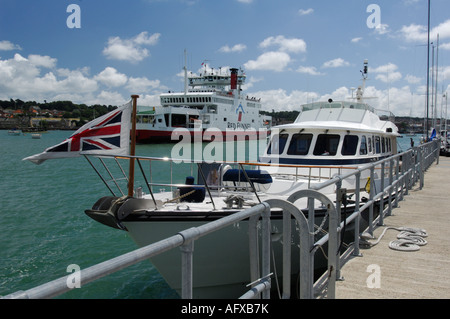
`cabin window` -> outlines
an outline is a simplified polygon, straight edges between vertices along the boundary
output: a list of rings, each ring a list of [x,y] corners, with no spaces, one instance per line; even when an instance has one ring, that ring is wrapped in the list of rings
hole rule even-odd
[[[312,139],[313,135],[311,134],[293,134],[287,153],[289,155],[306,155],[308,154]]]
[[[382,149],[382,153],[385,153],[386,151],[386,142],[384,137],[382,137],[381,141]]]
[[[282,154],[284,150],[289,134],[281,134],[279,135],[274,135],[268,148],[267,153],[268,154]]]
[[[375,144],[374,149],[377,154],[379,154],[381,152],[380,143],[380,138],[381,137],[377,136],[373,139],[375,140]]]
[[[344,138],[344,139],[341,152],[342,155],[355,155],[356,153],[359,138],[355,135],[346,135]]]
[[[362,136],[361,139],[360,151],[360,155],[367,155],[368,152],[367,149],[366,136]]]
[[[368,139],[368,147],[369,153],[372,153],[372,139],[370,136]]]
[[[339,142],[340,137],[339,135],[327,134],[321,134],[319,135],[318,135],[316,143],[313,154],[316,155],[336,155],[337,149]]]
[[[186,127],[186,115],[182,114],[172,114],[172,127]]]

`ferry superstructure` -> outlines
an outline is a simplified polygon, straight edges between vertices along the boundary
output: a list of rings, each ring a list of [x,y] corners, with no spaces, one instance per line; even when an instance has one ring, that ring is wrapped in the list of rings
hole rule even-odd
[[[233,67],[226,73],[204,70],[200,75],[185,75],[185,92],[169,92],[160,95],[160,105],[147,109],[141,108],[137,115],[136,142],[141,143],[176,142],[180,140],[172,135],[175,129],[187,130],[193,135],[195,131],[219,130],[225,139],[228,133],[232,136],[241,135],[265,138],[269,132],[273,119],[269,116],[261,114],[261,101],[255,97],[249,97],[242,92],[242,87],[245,83],[246,76],[242,70]],[[211,139],[211,134],[203,134],[203,140],[207,141]]]

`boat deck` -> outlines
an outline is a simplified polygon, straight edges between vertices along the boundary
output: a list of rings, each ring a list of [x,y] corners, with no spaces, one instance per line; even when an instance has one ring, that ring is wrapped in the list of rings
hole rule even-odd
[[[448,280],[448,270],[450,266],[450,238],[447,234],[450,227],[450,200],[449,196],[450,184],[450,158],[440,156],[439,164],[433,163],[425,173],[424,187],[420,191],[418,181],[403,201],[399,201],[399,207],[393,210],[393,214],[384,219],[385,227],[410,227],[424,229],[429,235],[424,239],[428,242],[417,251],[399,251],[388,248],[389,242],[397,239],[398,231],[393,229],[387,230],[378,244],[368,249],[361,249],[362,257],[353,257],[341,268],[341,275],[345,280],[336,282],[336,299],[395,299],[419,299],[450,298],[450,280]],[[375,229],[374,234],[376,238],[381,235],[385,228],[383,225]],[[374,270],[379,269],[378,275]]]

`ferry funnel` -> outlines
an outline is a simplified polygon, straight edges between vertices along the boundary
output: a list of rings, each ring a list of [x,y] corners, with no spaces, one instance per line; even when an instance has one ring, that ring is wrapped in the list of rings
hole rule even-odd
[[[236,68],[232,68],[230,69],[231,73],[231,90],[233,90],[237,89],[237,81],[238,69]]]

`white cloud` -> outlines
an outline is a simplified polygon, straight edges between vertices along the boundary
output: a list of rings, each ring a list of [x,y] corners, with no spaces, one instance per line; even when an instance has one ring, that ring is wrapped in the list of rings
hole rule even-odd
[[[280,71],[284,70],[291,60],[290,56],[284,52],[274,52],[270,51],[272,52],[267,52],[262,54],[255,60],[250,60],[244,64],[244,68],[248,70],[263,70]]]
[[[391,83],[400,80],[402,77],[401,73],[397,71],[398,67],[394,64],[390,63],[389,64],[383,65],[376,68],[370,69],[370,72],[377,73],[376,78],[375,76],[376,79],[386,83]]]
[[[166,87],[162,86],[159,80],[150,80],[145,77],[136,78],[132,77],[130,77],[128,81],[128,83],[126,87],[130,92],[139,93],[145,92],[149,90],[150,89],[155,89],[157,88],[163,90],[161,89],[166,89]]]
[[[296,72],[301,73],[312,75],[324,75],[318,71],[317,70],[316,68],[311,66],[307,67],[303,66],[300,66],[296,71]]]
[[[405,79],[408,83],[413,84],[417,84],[421,82],[421,78],[420,78],[409,74],[405,76]]]
[[[0,51],[20,50],[22,50],[22,48],[18,45],[14,44],[9,41],[5,40],[1,41],[0,42]]]
[[[227,45],[224,46],[219,49],[219,52],[226,53],[242,52],[243,51],[247,48],[246,45],[242,44],[237,44],[232,47],[230,47]]]
[[[317,100],[320,95],[314,92],[309,92],[294,90],[289,93],[283,89],[275,89],[273,90],[269,90],[249,93],[249,96],[255,96],[261,99],[263,106],[263,110],[270,110],[274,109],[275,111],[290,110],[299,110],[299,106],[306,103]]]
[[[280,51],[293,53],[306,52],[307,47],[306,42],[302,39],[294,38],[288,39],[281,35],[274,37],[272,36],[267,38],[260,43],[260,48],[266,48],[274,46],[278,46]]]
[[[19,98],[26,101],[61,100],[70,100],[75,103],[116,105],[120,105],[126,102],[127,98],[123,98],[122,92],[129,90],[137,94],[151,90],[161,90],[166,88],[157,80],[150,80],[146,78],[133,78],[119,72],[114,68],[107,67],[96,75],[90,76],[88,67],[73,70],[62,68],[56,68],[57,60],[48,56],[31,55],[26,58],[16,53],[12,59],[0,59],[0,99],[6,100]]]
[[[304,15],[308,15],[313,13],[315,11],[311,8],[307,9],[300,9],[298,12],[298,14],[302,16]]]
[[[15,53],[14,58],[6,60],[0,60],[0,98],[4,99],[17,98],[25,100],[37,100],[50,99],[56,96],[66,94],[86,94],[94,92],[98,89],[97,81],[91,79],[84,74],[85,70],[77,70],[57,69],[42,75],[43,69],[56,67],[56,59],[47,56],[31,55],[27,58]]]
[[[362,37],[357,37],[352,39],[351,40],[352,43],[357,43],[363,39]]]
[[[121,86],[127,83],[128,79],[126,75],[118,72],[115,68],[110,67],[106,67],[104,70],[94,77],[94,79],[108,86],[109,87],[116,87]]]
[[[125,61],[136,63],[141,61],[150,55],[148,49],[144,48],[143,46],[155,45],[159,41],[160,34],[156,33],[150,36],[149,36],[147,32],[142,32],[134,37],[130,39],[122,39],[119,37],[112,37],[108,39],[108,46],[103,50],[103,54],[109,59]]]
[[[414,24],[410,24],[409,26],[403,26],[399,32],[401,37],[410,42],[427,42],[428,35],[427,26]],[[450,19],[449,19],[435,27],[430,30],[430,39],[436,39],[438,34],[439,34],[440,39],[450,38]]]
[[[445,66],[447,67],[443,67],[439,68],[439,76],[441,80],[449,80],[450,78],[450,66]]]
[[[28,60],[34,65],[38,67],[42,66],[43,67],[51,69],[55,67],[56,67],[57,59],[49,57],[50,56],[31,55],[29,55]]]
[[[385,24],[381,24],[377,25],[374,29],[374,32],[381,35],[385,34],[390,32],[389,27],[389,25]]]
[[[341,58],[338,58],[328,61],[325,62],[322,67],[327,68],[334,68],[348,66],[350,65],[350,63]]]

